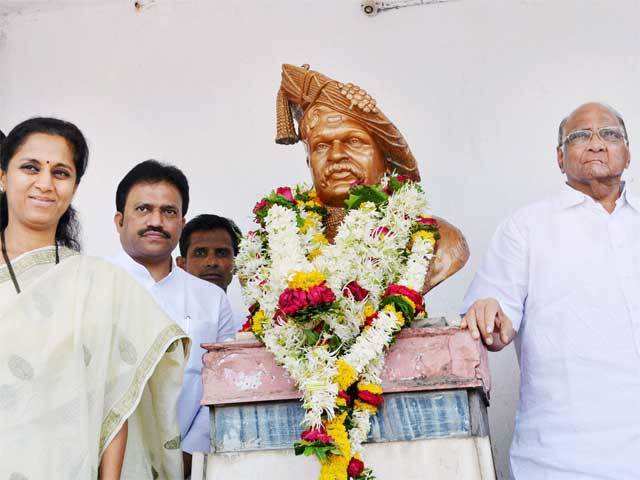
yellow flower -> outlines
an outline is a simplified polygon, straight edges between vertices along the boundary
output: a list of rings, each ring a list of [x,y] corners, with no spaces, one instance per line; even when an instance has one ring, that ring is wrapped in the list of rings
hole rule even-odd
[[[368,302],[366,303],[364,310],[364,316],[365,318],[370,316],[374,314],[376,311],[376,310],[372,304]]]
[[[325,480],[347,480],[347,469],[351,456],[351,447],[347,431],[344,424],[347,414],[343,413],[335,416],[332,420],[325,421],[325,426],[327,433],[332,437],[337,448],[340,452],[340,455],[328,454],[326,462],[323,462],[321,470],[320,479]]]
[[[342,359],[338,359],[336,363],[337,368],[338,372],[334,379],[335,383],[337,383],[340,390],[346,390],[355,382],[357,378],[357,374],[355,370],[349,363]]]
[[[319,232],[313,235],[311,240],[313,243],[321,245],[326,245],[330,243],[324,234]]]
[[[313,260],[322,254],[322,250],[319,248],[314,248],[316,249],[311,250],[307,256],[309,260]]]
[[[367,391],[373,394],[380,395],[383,393],[383,389],[382,389],[381,385],[372,383],[364,382],[359,382],[357,386],[359,391]]]
[[[306,207],[312,208],[316,207],[320,207],[323,205],[318,201],[313,199],[311,200],[307,200],[309,201],[305,202]]]
[[[300,232],[304,234],[308,232],[310,229],[318,227],[321,224],[322,218],[318,213],[314,212],[308,212],[303,224],[300,228]]]
[[[313,189],[309,190],[308,195],[310,199],[317,199],[317,193],[314,187]]]
[[[336,400],[336,405],[339,407],[345,407],[346,405],[346,401],[345,399],[341,397],[337,397]]]
[[[267,318],[265,313],[263,310],[259,310],[252,318],[252,329],[255,334],[260,335],[263,333],[263,325]]]
[[[382,309],[395,315],[397,319],[397,324],[400,328],[404,325],[405,321],[405,319],[402,313],[403,312],[398,312],[393,304],[388,304]],[[413,304],[413,306],[415,310],[415,305],[408,298],[404,296],[401,296],[405,299],[409,301],[412,306]]]
[[[296,272],[293,277],[288,284],[289,288],[296,289],[308,290],[311,288],[320,284],[326,280],[324,275],[317,271],[313,271],[309,272]]]
[[[413,242],[414,242],[418,239],[423,239],[427,241],[432,244],[432,245],[436,243],[435,235],[434,232],[430,231],[421,230],[416,232],[411,237]]]
[[[370,415],[375,415],[377,412],[377,407],[357,399],[354,402],[354,408],[357,409],[365,411],[369,411]]]

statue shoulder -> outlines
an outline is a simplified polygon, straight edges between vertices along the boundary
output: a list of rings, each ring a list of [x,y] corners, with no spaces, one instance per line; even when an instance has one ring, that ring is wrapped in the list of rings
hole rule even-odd
[[[455,226],[442,218],[435,216],[434,217],[438,222],[440,237],[436,245],[436,253],[432,261],[431,268],[425,286],[423,294],[427,292],[460,270],[467,263],[469,256],[469,249],[465,238],[461,231]]]

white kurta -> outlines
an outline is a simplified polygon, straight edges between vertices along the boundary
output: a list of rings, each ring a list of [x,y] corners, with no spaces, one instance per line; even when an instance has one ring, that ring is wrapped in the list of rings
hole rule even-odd
[[[146,268],[136,262],[124,252],[108,259],[128,271],[133,277],[149,291],[161,307],[189,336],[192,342],[192,346],[178,403],[178,420],[180,425],[182,440],[182,450],[188,452],[208,452],[210,448],[210,426],[208,408],[200,405],[203,390],[201,377],[203,348],[199,347],[201,343],[221,342],[235,335],[233,314],[228,300],[223,290],[216,286],[187,273],[173,263],[171,273],[159,282],[155,281]]]
[[[464,300],[464,312],[477,299],[495,297],[518,330],[516,342],[521,372],[520,400],[517,410],[515,432],[510,454],[512,474],[517,480],[640,479],[640,415],[637,410],[640,393],[640,201],[625,191],[618,200],[612,215],[591,198],[565,185],[562,192],[551,199],[522,208],[500,225]]]

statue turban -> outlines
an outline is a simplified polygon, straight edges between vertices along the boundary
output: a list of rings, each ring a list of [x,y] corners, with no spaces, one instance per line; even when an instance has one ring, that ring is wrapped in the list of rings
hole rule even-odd
[[[381,150],[390,169],[419,182],[420,178],[415,158],[411,152],[405,139],[395,126],[378,108],[376,102],[366,91],[351,83],[344,84],[309,69],[308,64],[301,67],[285,64],[282,67],[282,81],[277,97],[277,123],[276,144],[292,144],[306,138],[308,127],[306,123],[307,113],[312,111],[317,106],[323,106],[348,116],[360,123],[372,136]],[[294,115],[299,124],[299,133],[294,129]]]

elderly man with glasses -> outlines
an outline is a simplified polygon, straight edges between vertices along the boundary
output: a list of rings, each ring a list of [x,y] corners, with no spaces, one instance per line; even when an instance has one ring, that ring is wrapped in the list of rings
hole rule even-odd
[[[465,297],[463,324],[475,338],[481,338],[490,350],[499,351],[514,339],[521,370],[520,394],[515,431],[510,453],[512,478],[531,480],[625,479],[640,478],[640,414],[636,408],[640,399],[640,201],[627,191],[621,176],[630,163],[629,142],[623,118],[610,107],[594,102],[579,107],[560,123],[557,159],[560,170],[567,178],[562,192],[553,197],[522,208],[501,224],[493,238],[486,256]]]

